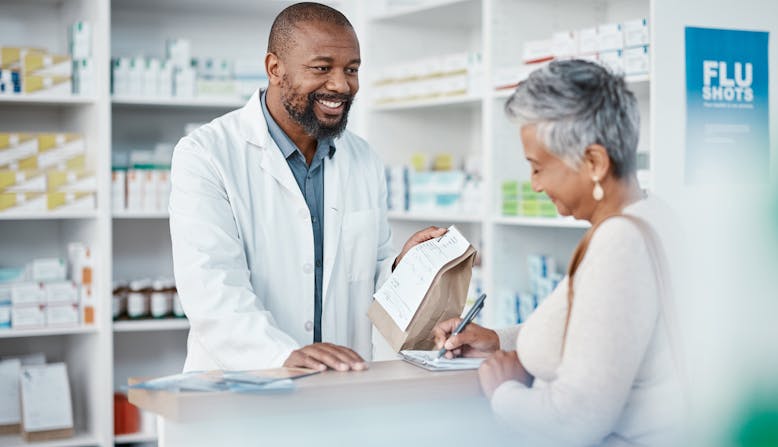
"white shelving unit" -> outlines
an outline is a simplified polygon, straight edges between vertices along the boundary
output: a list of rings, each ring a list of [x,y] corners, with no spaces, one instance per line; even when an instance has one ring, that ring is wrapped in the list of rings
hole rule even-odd
[[[114,443],[117,445],[131,444],[144,443],[153,443],[157,441],[157,435],[153,433],[134,433],[136,434],[119,435],[115,436]]]
[[[164,331],[172,331],[189,329],[190,326],[188,320],[175,318],[168,318],[155,320],[150,319],[133,321],[132,320],[122,321],[117,321],[113,323],[113,330],[115,333],[124,332],[141,332]]]
[[[0,96],[0,104],[7,105],[38,105],[61,106],[92,105],[98,102],[95,97],[77,96],[73,96],[19,95],[14,96]]]
[[[363,90],[360,94],[370,98],[370,69],[386,67],[408,61],[460,52],[481,52],[484,70],[480,94],[373,105],[360,110],[360,131],[379,152],[387,165],[408,164],[413,153],[450,153],[461,160],[467,155],[477,155],[481,159],[484,184],[483,217],[460,213],[456,216],[407,214],[394,211],[389,214],[397,245],[401,243],[411,234],[423,226],[458,223],[482,255],[482,271],[484,286],[490,297],[485,314],[485,322],[495,325],[507,324],[501,319],[499,302],[528,287],[526,260],[527,254],[540,253],[554,256],[563,269],[577,242],[589,225],[572,219],[513,217],[500,216],[500,184],[507,180],[529,180],[529,167],[523,156],[518,131],[505,117],[503,106],[513,90],[493,90],[491,80],[492,74],[501,67],[518,66],[523,42],[551,37],[553,32],[646,17],[653,21],[650,8],[652,0],[596,0],[564,3],[508,0],[457,0],[437,2],[376,15],[365,8],[361,15],[363,58],[371,63],[363,70]],[[651,154],[651,81],[648,74],[626,78],[639,100],[643,124],[640,152]]]
[[[0,330],[0,339],[21,338],[33,337],[56,336],[78,334],[88,334],[97,333],[98,329],[92,325],[82,325],[78,326],[57,328],[59,327],[51,327],[32,329],[10,329]]]
[[[81,433],[77,433],[74,437],[66,439],[58,440],[44,441],[32,443],[27,443],[18,435],[0,435],[0,445],[7,447],[20,447],[33,445],[37,447],[87,447],[100,445],[97,438],[93,435]]]

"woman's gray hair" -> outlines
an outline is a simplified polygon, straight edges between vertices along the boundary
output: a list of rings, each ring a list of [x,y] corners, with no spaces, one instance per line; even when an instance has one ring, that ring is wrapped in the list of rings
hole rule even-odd
[[[627,87],[623,77],[614,74],[598,64],[583,60],[565,60],[553,62],[531,73],[527,80],[521,83],[505,105],[506,113],[520,125],[536,124],[537,138],[554,154],[575,167],[579,166],[586,148],[592,144],[599,144],[605,147],[613,165],[614,176],[621,178],[635,172],[640,123],[638,105],[635,96]]]

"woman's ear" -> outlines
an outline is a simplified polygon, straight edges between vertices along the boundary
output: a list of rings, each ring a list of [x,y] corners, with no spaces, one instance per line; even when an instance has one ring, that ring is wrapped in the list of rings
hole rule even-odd
[[[267,53],[265,57],[265,67],[268,78],[270,84],[280,84],[283,75],[282,71],[282,63],[277,55],[273,53]]]
[[[599,144],[592,144],[586,148],[584,155],[584,165],[588,171],[589,177],[601,180],[605,178],[611,169],[611,161],[606,148]]]

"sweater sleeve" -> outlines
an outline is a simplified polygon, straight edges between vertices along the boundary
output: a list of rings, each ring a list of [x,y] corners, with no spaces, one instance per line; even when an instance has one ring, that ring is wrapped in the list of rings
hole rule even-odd
[[[505,382],[495,390],[491,404],[496,415],[514,428],[530,437],[552,438],[556,442],[574,445],[590,445],[598,443],[611,432],[627,402],[631,388],[651,339],[658,315],[657,287],[645,243],[637,227],[624,219],[612,219],[602,224],[594,236],[574,280],[574,296],[564,351],[555,379],[547,381],[536,380],[530,389],[514,381]],[[533,347],[519,344],[519,359],[524,351]]]

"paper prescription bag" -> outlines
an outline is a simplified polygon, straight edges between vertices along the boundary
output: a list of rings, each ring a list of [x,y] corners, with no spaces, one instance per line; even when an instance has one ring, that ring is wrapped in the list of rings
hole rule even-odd
[[[476,250],[467,242],[467,247],[463,253],[448,261],[435,273],[431,283],[405,328],[394,312],[388,310],[375,298],[368,311],[368,316],[378,330],[396,352],[403,350],[434,350],[433,328],[439,323],[447,319],[458,317],[462,314],[466,301]],[[404,263],[411,252],[409,251],[400,263]],[[386,282],[397,280],[394,274]],[[395,271],[400,269],[399,265]]]

